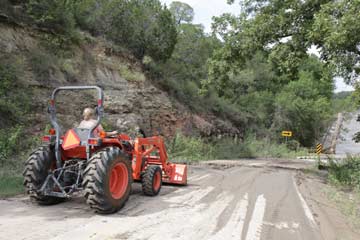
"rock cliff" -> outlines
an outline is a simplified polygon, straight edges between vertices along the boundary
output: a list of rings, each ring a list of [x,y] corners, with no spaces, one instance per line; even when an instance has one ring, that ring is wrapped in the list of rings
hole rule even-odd
[[[48,99],[52,90],[57,86],[72,85],[97,85],[103,88],[105,93],[105,110],[107,119],[105,123],[110,128],[117,128],[125,132],[136,126],[143,128],[147,134],[161,134],[165,136],[173,136],[178,130],[187,135],[213,136],[218,135],[232,135],[239,134],[239,130],[234,127],[230,122],[212,114],[199,115],[189,111],[186,106],[172,98],[165,92],[156,86],[156,80],[150,80],[145,76],[141,63],[129,54],[125,54],[120,50],[115,50],[111,44],[103,39],[91,37],[84,32],[79,44],[72,46],[63,52],[53,49],[51,34],[28,27],[5,23],[0,23],[0,57],[5,58],[10,56],[21,71],[19,78],[19,91],[31,89],[32,110],[30,116],[30,121],[34,122],[33,132],[42,132],[48,120],[46,110]],[[81,121],[81,111],[86,106],[94,106],[96,102],[92,94],[76,93],[68,93],[60,95],[58,106],[59,117],[67,128]]]

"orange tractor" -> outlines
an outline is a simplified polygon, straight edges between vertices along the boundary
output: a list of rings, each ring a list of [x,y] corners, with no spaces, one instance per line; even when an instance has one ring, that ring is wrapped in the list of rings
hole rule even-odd
[[[33,152],[26,162],[24,173],[24,185],[31,199],[41,204],[48,205],[58,203],[71,197],[75,192],[82,191],[87,203],[99,213],[113,213],[122,208],[129,197],[131,190],[131,185],[133,181],[141,182],[143,193],[149,196],[154,196],[158,194],[163,183],[187,185],[187,166],[182,164],[175,164],[167,162],[168,158],[162,137],[158,136],[131,139],[128,135],[120,134],[109,138],[105,132],[100,132],[97,137],[94,132],[104,116],[103,93],[102,89],[96,86],[78,86],[76,87],[59,87],[53,91],[48,109],[52,126],[48,135],[42,137],[44,145]],[[97,119],[96,124],[91,128],[71,128],[62,135],[62,130],[57,121],[55,99],[58,92],[68,90],[91,90],[96,89],[99,95],[96,110]]]

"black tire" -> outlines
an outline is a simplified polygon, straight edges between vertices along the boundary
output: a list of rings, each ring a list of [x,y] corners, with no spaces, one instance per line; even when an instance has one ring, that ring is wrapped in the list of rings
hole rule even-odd
[[[131,191],[132,175],[131,161],[128,160],[128,156],[117,147],[108,147],[98,152],[91,157],[84,172],[83,180],[82,184],[87,204],[98,213],[107,214],[116,212],[124,206],[129,197]],[[126,167],[128,183],[125,191],[120,198],[114,198],[110,190],[110,179],[112,171],[116,164]]]
[[[160,167],[155,165],[152,165],[148,166],[142,176],[141,183],[142,181],[142,190],[145,195],[150,196],[156,196],[160,192],[162,184],[162,171]],[[156,187],[156,177],[158,173],[160,179],[157,181],[160,181]]]
[[[64,198],[60,198],[51,196],[46,196],[42,195],[39,191],[40,190],[48,175],[48,173],[52,166],[55,166],[55,155],[53,150],[49,147],[41,146],[31,154],[25,163],[25,169],[23,173],[24,179],[23,183],[25,187],[26,193],[30,194],[30,199],[36,202],[41,205],[49,205],[56,204],[65,200]]]

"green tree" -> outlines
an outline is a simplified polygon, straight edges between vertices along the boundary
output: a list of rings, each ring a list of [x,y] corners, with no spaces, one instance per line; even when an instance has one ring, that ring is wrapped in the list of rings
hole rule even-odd
[[[107,15],[104,11],[107,7],[108,4],[110,4],[111,0],[76,0],[78,1],[73,1],[72,6],[72,10],[77,26],[84,30],[88,30],[95,35],[99,35],[104,34],[105,30],[107,27],[107,22],[108,20]]]
[[[298,81],[294,81],[290,83],[277,95],[275,103],[276,108],[273,128],[275,132],[280,133],[281,130],[288,129],[294,131],[294,138],[298,140],[303,146],[311,147],[316,139],[319,139],[326,128],[328,123],[327,121],[331,118],[332,114],[330,101],[326,97],[319,95],[318,90],[314,85],[314,82],[308,78],[307,74],[304,74]]]
[[[206,35],[202,25],[186,24],[185,23],[178,26],[178,34],[177,43],[171,57],[167,62],[157,66],[161,72],[162,84],[164,88],[177,98],[191,107],[196,109],[202,111],[204,100],[199,96],[199,92],[202,80],[207,78],[207,61],[211,56],[213,52],[220,44],[219,40],[211,36]]]
[[[24,70],[21,68],[23,67],[14,57],[9,54],[5,54],[0,57],[0,128],[6,128],[15,126],[16,124],[20,124],[24,119],[24,114],[29,110],[31,102],[28,97],[29,91],[19,91],[18,88],[25,88],[18,79],[21,77]]]
[[[170,5],[170,7],[169,9],[172,13],[175,18],[176,24],[179,25],[182,23],[191,23],[193,20],[194,16],[194,12],[193,8],[189,5],[185,3],[177,1],[173,1]]]
[[[323,46],[314,41],[312,34],[317,20],[317,16],[330,1],[312,1],[248,0],[241,1],[242,11],[238,17],[227,13],[215,19],[212,26],[213,32],[223,40],[223,46],[217,49],[209,61],[209,67],[208,78],[203,81],[203,89],[215,88],[219,96],[232,103],[241,114],[242,124],[249,131],[272,136],[276,139],[280,130],[289,129],[295,131],[295,139],[305,146],[310,146],[323,132],[333,112],[330,106],[333,93],[333,78],[335,74],[331,62],[324,57],[320,59],[315,56],[309,56],[308,50],[312,45]]]
[[[29,0],[26,4],[27,11],[28,13],[39,27],[47,28],[52,31],[60,34],[69,35],[73,33],[76,24],[72,9],[73,9],[73,1],[48,0]]]
[[[310,0],[303,1],[291,0],[287,1],[277,0],[247,0],[240,2],[242,6],[243,12],[237,17],[226,15],[215,19],[215,31],[220,32],[224,38],[235,38],[239,41],[234,52],[242,57],[255,49],[262,48],[266,48],[268,45],[277,44],[286,38],[296,52],[301,52],[305,53],[309,47],[314,46],[318,47],[322,58],[327,64],[331,64],[336,71],[336,74],[342,76],[349,83],[354,83],[360,72],[358,65],[360,57],[360,53],[359,48],[360,38],[357,33],[360,29],[360,23],[357,16],[360,11],[360,2],[351,0],[341,0],[337,1],[325,0],[314,1]],[[234,0],[230,0],[229,3],[234,3]]]
[[[162,6],[158,0],[131,0],[127,1],[119,0],[113,0],[107,7],[104,12],[107,16],[109,24],[105,31],[107,36],[116,43],[127,48],[134,53],[134,55],[140,59],[147,55],[158,61],[162,61],[168,59],[172,54],[176,41],[177,33],[172,14],[167,8]]]
[[[337,68],[337,74],[344,77],[347,82],[354,84],[360,73],[360,68],[359,64],[360,56],[360,50],[359,46],[360,42],[360,35],[358,34],[360,30],[360,22],[358,17],[360,10],[360,1],[346,0],[342,0],[338,1],[330,1],[327,3],[322,5],[321,10],[315,14],[315,20],[309,35],[312,42],[321,48],[322,58]]]

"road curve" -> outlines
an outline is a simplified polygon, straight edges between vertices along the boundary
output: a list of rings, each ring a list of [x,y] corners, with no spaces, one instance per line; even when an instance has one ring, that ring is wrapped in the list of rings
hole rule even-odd
[[[147,197],[143,195],[138,184],[133,184],[133,192],[125,207],[117,214],[104,216],[95,214],[90,210],[81,197],[55,206],[43,207],[32,204],[26,197],[0,200],[0,239],[102,239],[189,239],[193,240],[202,239],[241,239],[246,240],[337,239],[337,235],[331,235],[337,231],[331,230],[332,234],[324,235],[329,221],[319,222],[320,218],[308,204],[308,196],[304,196],[298,186],[297,171],[278,168],[273,168],[256,165],[256,167],[242,166],[211,167],[207,166],[191,167],[189,171],[189,185],[185,187],[164,186],[159,197]]]

